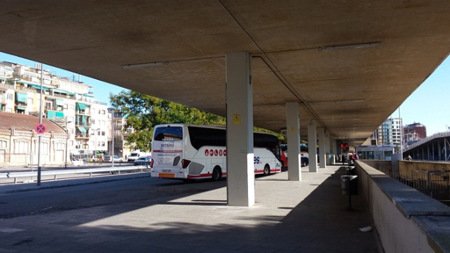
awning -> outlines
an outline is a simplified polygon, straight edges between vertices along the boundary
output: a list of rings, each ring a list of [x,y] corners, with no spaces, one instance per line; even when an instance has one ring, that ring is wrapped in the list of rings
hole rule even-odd
[[[28,84],[28,86],[39,90],[41,89],[41,85],[39,84],[30,84],[32,83]],[[45,92],[46,91],[50,90],[50,88],[45,86],[42,86],[42,88]]]
[[[81,126],[79,126],[77,127],[80,132],[84,134],[84,132],[85,134],[87,130],[85,130],[87,129]]]
[[[64,112],[60,111],[58,111],[48,110],[47,113],[47,119],[64,119]]]
[[[75,93],[60,89],[53,89],[53,92],[61,94],[70,95],[72,96],[76,94]]]
[[[82,119],[81,123],[82,121],[82,125],[87,125],[87,116],[84,115],[80,118]]]
[[[64,119],[64,112],[61,111],[57,111],[56,114],[56,118],[59,119]]]
[[[16,102],[25,103],[26,105],[27,101],[27,94],[25,93],[16,93]]]
[[[76,105],[76,109],[79,110],[84,110],[90,106],[88,105],[83,103],[77,102]]]

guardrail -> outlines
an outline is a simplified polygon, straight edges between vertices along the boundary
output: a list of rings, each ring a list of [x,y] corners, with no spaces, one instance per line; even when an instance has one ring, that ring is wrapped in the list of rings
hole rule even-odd
[[[81,169],[75,169],[53,170],[41,170],[41,177],[48,176],[53,176],[53,180],[57,180],[57,176],[62,175],[85,174],[89,174],[90,178],[95,173],[112,173],[116,172],[119,174],[123,171],[134,171],[139,170],[143,171],[149,168],[143,165],[138,166],[116,167],[101,168]],[[32,178],[37,177],[37,171],[28,171],[26,172],[8,172],[0,173],[0,179],[14,179],[14,184],[16,184],[18,178]]]

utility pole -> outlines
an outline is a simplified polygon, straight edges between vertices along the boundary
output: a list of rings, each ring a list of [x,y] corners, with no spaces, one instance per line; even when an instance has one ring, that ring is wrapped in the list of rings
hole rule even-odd
[[[40,95],[39,114],[39,125],[42,125],[42,111],[43,87],[43,64],[40,64],[40,72],[41,70],[40,77]],[[41,140],[42,134],[39,134],[38,137],[38,168],[37,181],[37,185],[40,186],[41,184]]]
[[[114,151],[115,143],[114,138],[115,140],[115,124],[114,119],[115,115],[113,114],[115,114],[115,110],[113,108],[112,113],[112,146],[111,150],[112,154],[111,153],[112,165],[113,169],[114,167]]]
[[[67,117],[66,115],[65,124],[66,137],[65,150],[65,157],[64,162],[65,160],[65,164],[64,168],[67,169],[68,157],[68,142],[70,138],[70,136],[68,128],[68,123],[71,123],[71,121],[69,122],[67,118]]]

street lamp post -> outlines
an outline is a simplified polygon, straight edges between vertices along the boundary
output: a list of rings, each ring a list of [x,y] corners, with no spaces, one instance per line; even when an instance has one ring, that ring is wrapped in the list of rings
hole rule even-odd
[[[114,159],[115,140],[114,142],[115,136],[115,131],[114,120],[114,116],[113,114],[112,123],[112,166],[114,169]]]
[[[114,169],[114,156],[115,140],[114,142],[115,137],[115,133],[114,118],[115,111],[113,108],[111,115],[112,115],[111,120],[112,123],[111,128],[111,137],[112,135],[111,144],[111,152],[112,166]]]
[[[71,123],[71,121],[68,121],[66,116],[65,127],[66,134],[65,157],[64,161],[65,163],[64,168],[67,169],[68,155],[68,142],[70,138],[70,136],[68,128],[68,123]]]
[[[40,64],[40,72],[41,70],[40,77],[40,95],[39,114],[39,125],[42,125],[42,111],[43,85],[43,64]],[[41,135],[43,134],[39,134],[38,137],[38,164],[37,181],[37,185],[40,186],[41,184],[41,160],[40,162],[41,154]]]

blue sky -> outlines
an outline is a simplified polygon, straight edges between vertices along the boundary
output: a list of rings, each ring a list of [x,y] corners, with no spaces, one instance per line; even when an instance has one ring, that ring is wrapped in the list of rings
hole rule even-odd
[[[429,78],[424,81],[400,106],[400,115],[403,119],[403,124],[410,124],[416,122],[424,124],[427,128],[427,135],[431,135],[435,133],[447,131],[450,126],[450,56],[432,73]],[[120,93],[124,88],[81,75],[75,74],[77,79],[87,84],[91,85],[96,99],[109,104],[109,95]],[[0,61],[8,61],[30,66],[35,66],[36,62],[25,59],[4,53],[0,53]],[[44,64],[44,68],[56,75],[72,78],[75,73],[50,66]],[[393,117],[399,117],[399,108],[390,116]]]
[[[99,101],[109,104],[109,98],[110,94],[117,94],[124,89],[124,88],[92,78],[74,73],[73,72],[58,68],[47,65],[44,64],[44,69],[49,71],[53,74],[60,76],[64,76],[72,79],[75,74],[75,80],[79,80],[82,82],[92,86],[92,90],[96,99]],[[36,67],[37,62],[18,57],[8,54],[0,52],[0,61],[7,61],[27,66]]]
[[[403,124],[410,124],[416,122],[424,124],[427,129],[427,135],[429,136],[435,133],[448,131],[448,127],[450,127],[450,57],[447,57],[439,67],[404,101],[400,107],[400,115],[403,120]],[[399,113],[399,109],[397,109],[390,117],[398,117]]]

